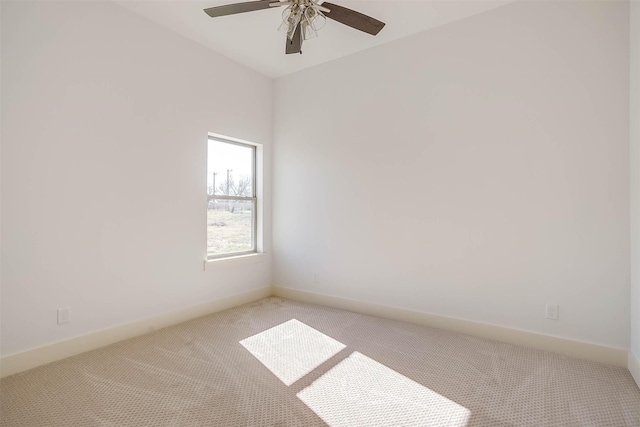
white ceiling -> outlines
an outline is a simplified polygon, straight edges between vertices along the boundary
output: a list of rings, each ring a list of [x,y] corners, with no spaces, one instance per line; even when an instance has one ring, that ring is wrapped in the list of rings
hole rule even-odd
[[[394,1],[380,0],[358,1],[331,0],[335,3],[371,16],[386,23],[385,27],[376,37],[361,32],[329,19],[317,38],[304,42],[303,54],[285,55],[285,36],[277,30],[281,22],[282,7],[222,17],[211,18],[203,12],[204,8],[239,2],[239,0],[134,1],[118,0],[115,2],[135,13],[164,26],[177,33],[249,67],[271,78],[275,78],[342,57],[363,50],[489,10],[515,0],[424,0]]]

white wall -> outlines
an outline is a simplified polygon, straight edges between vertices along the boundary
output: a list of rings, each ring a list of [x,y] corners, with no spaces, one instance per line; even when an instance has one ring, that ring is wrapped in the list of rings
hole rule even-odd
[[[285,287],[401,307],[627,349],[629,344],[629,118],[628,2],[552,2],[519,2],[277,80],[275,89],[274,154],[274,284]],[[544,319],[545,303],[560,304],[560,321]]]
[[[631,30],[631,65],[630,69],[631,83],[630,136],[630,148],[631,190],[630,194],[631,204],[631,350],[637,360],[640,361],[640,2],[632,1],[631,6],[630,22]]]
[[[2,7],[0,3],[0,121],[2,116],[2,101],[1,103],[2,95],[2,61],[1,44],[2,22]],[[2,285],[2,245],[0,244],[0,310],[2,306],[2,291],[1,293]],[[2,154],[2,128],[0,125],[0,190],[2,187],[2,175],[1,171],[2,159],[1,152]],[[2,195],[1,191],[0,192],[0,243],[2,238]],[[0,350],[2,347],[2,317],[0,312]]]
[[[2,356],[97,330],[271,285],[271,262],[248,265],[220,267],[203,272],[203,261],[206,251],[206,138],[209,131],[266,144],[266,196],[270,188],[271,91],[272,81],[109,2],[2,2],[2,307]],[[71,324],[56,326],[57,307],[71,307]],[[265,206],[266,248],[270,246],[270,205]]]

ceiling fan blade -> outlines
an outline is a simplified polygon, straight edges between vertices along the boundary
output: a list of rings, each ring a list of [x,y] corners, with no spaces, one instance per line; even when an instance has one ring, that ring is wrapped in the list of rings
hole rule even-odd
[[[265,9],[269,9],[271,3],[275,3],[278,1],[270,0],[261,0],[257,1],[254,1],[232,4],[208,8],[203,10],[211,17],[216,17],[229,15]]]
[[[322,2],[322,6],[328,8],[331,12],[323,12],[325,16],[353,28],[376,36],[386,24],[384,23],[361,13],[338,5],[326,2]]]
[[[286,37],[286,54],[293,54],[301,52],[302,42],[302,33],[301,22],[297,26],[293,36],[293,41]]]

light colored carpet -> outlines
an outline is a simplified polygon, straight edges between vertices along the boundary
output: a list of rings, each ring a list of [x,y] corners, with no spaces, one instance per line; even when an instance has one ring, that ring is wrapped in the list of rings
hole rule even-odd
[[[640,426],[640,392],[627,370],[555,354],[444,331],[271,297],[248,305],[221,312],[5,378],[0,383],[0,426],[358,426]]]

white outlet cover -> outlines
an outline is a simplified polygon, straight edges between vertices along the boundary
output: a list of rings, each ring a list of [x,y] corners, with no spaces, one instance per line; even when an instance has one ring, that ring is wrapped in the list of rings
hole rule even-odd
[[[70,309],[68,308],[62,308],[57,310],[57,322],[58,324],[62,324],[69,323],[70,321]]]
[[[559,308],[558,304],[547,304],[546,307],[546,318],[552,320],[558,320],[559,314]]]

